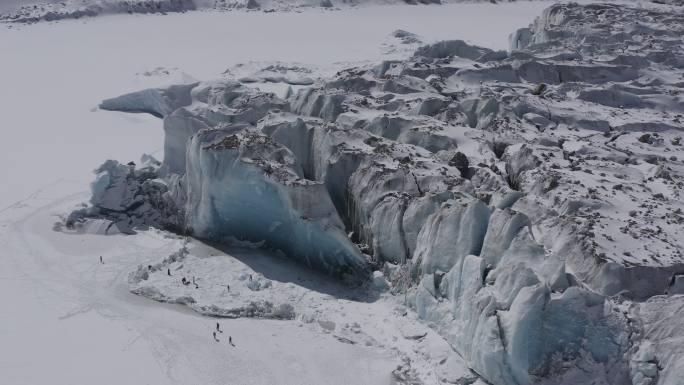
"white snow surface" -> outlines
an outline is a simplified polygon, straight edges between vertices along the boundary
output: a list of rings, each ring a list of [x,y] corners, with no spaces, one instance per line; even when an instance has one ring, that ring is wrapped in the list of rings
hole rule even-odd
[[[0,286],[5,293],[11,293],[11,305],[4,306],[0,314],[3,321],[0,337],[5,348],[0,355],[4,383],[11,384],[122,384],[153,384],[186,383],[221,384],[226,382],[264,384],[273,383],[344,384],[356,382],[360,372],[372,383],[386,383],[397,361],[387,350],[372,346],[339,343],[333,336],[320,331],[316,324],[249,319],[221,321],[224,334],[219,335],[220,343],[214,341],[212,335],[217,320],[198,316],[177,306],[166,306],[129,294],[125,276],[139,264],[155,263],[180,247],[182,241],[159,231],[148,231],[135,236],[74,235],[51,230],[56,215],[72,206],[79,195],[54,200],[75,186],[63,184],[43,191],[28,204],[3,215],[1,241],[2,247]],[[234,347],[228,344],[228,335],[233,339]],[[104,264],[100,264],[98,256],[103,256]],[[200,283],[211,277],[205,275]],[[227,256],[223,263],[231,263]]]
[[[100,100],[132,90],[217,77],[229,67],[242,62],[296,62],[331,71],[348,63],[404,56],[403,50],[386,50],[387,35],[400,28],[417,34],[426,41],[457,37],[482,46],[504,49],[510,32],[526,24],[548,4],[539,1],[510,4],[468,4],[433,7],[392,6],[325,12],[317,10],[286,14],[205,12],[146,16],[106,16],[90,19],[0,29],[0,52],[4,52],[0,77],[0,105],[5,106],[0,116],[3,138],[0,142],[0,234],[0,289],[10,300],[0,311],[0,370],[5,384],[227,383],[270,383],[335,384],[361,383],[389,383],[392,370],[401,365],[400,376],[411,376],[416,372],[430,383],[438,381],[425,359],[446,363],[439,367],[440,377],[475,380],[464,365],[449,354],[450,349],[433,331],[415,332],[422,327],[408,319],[406,326],[393,324],[394,302],[333,301],[317,291],[299,287],[296,292],[313,297],[310,301],[330,307],[325,318],[291,321],[240,319],[221,322],[225,332],[216,344],[211,335],[215,321],[173,306],[161,305],[128,293],[127,274],[138,266],[156,263],[180,248],[181,239],[153,230],[126,237],[53,232],[53,224],[68,210],[89,197],[84,191],[92,177],[92,168],[107,158],[137,160],[142,153],[158,153],[163,138],[157,119],[144,115],[129,115],[95,110]],[[330,322],[356,328],[347,316],[366,317],[363,334],[372,335],[377,342],[349,344],[336,339]],[[215,252],[200,246],[209,269]],[[227,345],[226,334],[232,335],[235,347]],[[416,367],[406,367],[407,357]],[[488,25],[486,34],[477,27]]]

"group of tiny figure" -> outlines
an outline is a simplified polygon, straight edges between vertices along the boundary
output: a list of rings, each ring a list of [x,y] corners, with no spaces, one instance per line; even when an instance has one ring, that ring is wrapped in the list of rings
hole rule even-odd
[[[195,287],[195,289],[199,289],[199,285],[195,282],[195,277],[193,276],[191,281],[187,279],[184,277],[182,277],[181,282],[184,286],[188,286],[192,283]],[[172,276],[170,269],[171,268],[167,268],[167,274],[168,276]],[[101,255],[99,258],[101,264],[104,264],[103,258]],[[148,270],[152,271],[152,266],[148,264]],[[230,291],[230,286],[226,283],[226,289]],[[249,278],[249,280],[252,281],[252,276],[250,273]]]
[[[195,277],[193,276],[191,281],[187,279],[184,277],[182,277],[181,282],[184,286],[188,286],[192,283],[195,287],[195,289],[199,289],[199,285],[195,282]],[[168,276],[172,276],[170,269],[171,268],[167,268],[167,274]],[[104,264],[103,258],[101,255],[99,258],[101,264]],[[148,265],[148,270],[152,272],[152,265]],[[230,291],[230,285],[226,283],[226,289]],[[249,276],[249,281],[252,281],[253,278],[251,274]]]
[[[213,337],[216,342],[220,342],[220,341],[217,337],[217,333],[222,333],[224,332],[220,329],[220,325],[218,321],[216,324],[216,331],[213,332]],[[229,336],[229,340],[228,341],[231,346],[235,347],[235,346],[232,340],[232,336]]]
[[[195,287],[197,290],[199,287],[195,280],[195,279],[194,275],[192,278],[192,282],[184,277],[182,277],[181,283],[186,286],[191,284],[189,283],[192,283]],[[167,273],[170,277],[170,269],[167,269]]]
[[[193,275],[192,280],[192,281],[188,280],[184,277],[182,277],[181,282],[182,284],[186,286],[191,284],[191,283],[196,287],[194,288],[199,289],[199,287],[195,280],[195,278]],[[170,273],[170,268],[167,268],[167,274],[168,276],[172,276],[171,271]],[[226,283],[226,288],[229,292],[230,288],[230,285]],[[249,281],[252,281],[253,279],[252,275],[250,273],[249,277]],[[149,270],[153,269],[151,268],[153,267],[149,266]]]
[[[195,287],[195,289],[199,289],[199,285],[197,284],[194,276],[193,276],[191,281],[184,277],[182,277],[181,282],[184,286],[189,286],[187,285],[193,284]],[[167,274],[168,276],[172,276],[170,269],[171,268],[167,268]],[[150,270],[152,270],[152,266],[148,266],[149,271]]]
[[[195,277],[192,277],[192,281],[188,280],[183,276],[181,281],[183,285],[194,284],[196,289],[200,288],[195,281]],[[220,328],[219,321],[216,324],[216,331],[213,332],[213,337],[216,342],[221,342],[217,337],[217,333],[224,333]],[[232,336],[229,336],[228,342],[231,346],[235,347],[235,346],[232,340]],[[101,264],[104,264],[103,258],[101,255],[99,258]],[[167,269],[167,276],[171,276],[170,269]],[[148,265],[148,269],[152,270],[152,267]],[[229,291],[229,285],[226,285]],[[250,274],[250,281],[252,278]]]

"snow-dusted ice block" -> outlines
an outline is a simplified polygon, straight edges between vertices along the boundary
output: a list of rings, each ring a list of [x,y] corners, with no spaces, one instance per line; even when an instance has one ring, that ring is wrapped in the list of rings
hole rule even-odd
[[[116,211],[123,211],[132,204],[137,186],[133,186],[125,181],[130,172],[130,168],[112,160],[108,160],[96,170],[96,178],[91,184],[91,202],[94,206]]]
[[[327,121],[334,121],[343,111],[341,106],[344,99],[344,95],[338,94],[326,94],[311,88],[300,90],[293,96],[291,104],[292,111],[304,115],[318,117]]]
[[[165,171],[172,173],[184,174],[185,170],[185,158],[187,147],[187,142],[191,136],[202,129],[210,128],[209,126],[193,113],[184,108],[179,108],[164,118],[164,161]]]
[[[124,165],[112,160],[107,160],[95,171],[97,175],[91,186],[91,206],[77,209],[70,214],[66,222],[68,228],[73,228],[83,232],[99,234],[110,234],[119,232],[131,233],[138,229],[153,227],[181,230],[183,220],[183,206],[185,202],[184,188],[177,175],[166,179],[160,179],[158,173],[160,162],[148,155],[143,155],[141,165],[137,167],[133,164]]]
[[[503,210],[495,210],[491,215],[488,229],[483,242],[483,246],[480,255],[486,260],[488,264],[496,265],[503,254],[508,248],[514,238],[523,227],[531,225],[526,215],[507,209]]]
[[[448,272],[457,261],[470,254],[479,255],[487,229],[490,214],[490,210],[482,201],[474,199],[464,199],[446,201],[437,212],[427,219],[419,234],[414,255],[414,263],[419,264],[423,273],[432,273],[436,271]]]
[[[484,259],[469,255],[455,260],[450,272],[424,275],[416,292],[415,303],[419,317],[431,323],[449,342],[478,374],[495,384],[533,384],[543,377],[557,378],[566,374],[578,381],[569,383],[585,383],[593,375],[600,379],[598,383],[626,383],[627,368],[624,359],[626,337],[620,317],[607,306],[605,297],[577,287],[570,287],[562,293],[553,293],[547,284],[539,282],[534,272],[520,264],[503,267],[506,271],[497,273],[494,286],[488,277]],[[589,374],[558,366],[571,361],[584,365],[594,365],[602,367]],[[606,378],[613,378],[617,382],[607,382]]]
[[[469,367],[481,376],[496,384],[515,384],[505,361],[505,343],[502,339],[496,314],[497,306],[491,291],[482,287],[482,283],[485,267],[482,258],[470,255],[457,260],[450,271],[437,280],[435,274],[427,274],[423,276],[416,295],[416,310],[420,318],[430,322],[451,345],[468,363]]]
[[[613,366],[611,382],[618,384],[627,383],[625,364],[621,359],[625,349],[615,316],[610,314],[604,304],[606,298],[574,286],[560,295],[552,295],[547,286],[537,285],[523,288],[509,310],[501,315],[507,349],[507,360],[518,384],[533,384],[535,375],[545,375],[554,370],[555,361],[562,361],[587,359],[592,362],[605,364],[607,369]]]
[[[148,113],[160,118],[164,117],[180,107],[189,105],[191,102],[191,90],[199,84],[197,83],[182,85],[176,85],[161,89],[148,89],[130,93],[102,101],[99,107],[104,110],[117,111],[133,113]]]
[[[409,256],[412,256],[415,251],[420,230],[431,214],[437,211],[442,203],[454,195],[446,191],[441,193],[427,194],[424,196],[411,200],[405,210],[403,220],[402,227],[404,234],[404,240]]]
[[[389,117],[384,115],[375,118],[370,121],[365,129],[372,133],[397,142],[409,144],[421,147],[431,152],[436,152],[456,148],[457,144],[456,140],[447,136],[433,132],[435,122],[424,117],[417,117],[419,118]],[[422,102],[420,108],[427,102]]]
[[[236,81],[221,79],[222,80],[207,81],[197,84],[190,92],[191,105],[184,105],[180,106],[164,117],[164,130],[165,134],[164,149],[164,172],[181,174],[185,173],[185,156],[190,137],[202,129],[220,125],[243,126],[255,124],[271,110],[277,110],[287,109],[287,105],[273,94],[263,93],[251,88],[247,87]]]
[[[80,229],[79,228],[80,232],[87,234],[108,235],[112,235],[121,233],[119,229],[114,222],[106,219],[89,219],[84,221]]]
[[[291,151],[262,135],[254,132],[245,132],[230,134],[220,130],[205,130],[192,137],[189,146],[187,160],[188,206],[187,227],[197,237],[216,240],[229,237],[252,241],[265,241],[267,246],[281,250],[287,255],[304,263],[332,274],[353,274],[365,271],[365,260],[355,245],[348,239],[341,221],[323,184],[307,180],[302,177],[301,167],[296,161]]]
[[[461,40],[446,40],[421,47],[415,52],[415,56],[430,58],[449,58],[454,56],[472,60],[477,60],[486,54],[493,52],[491,49],[481,47],[468,44]]]

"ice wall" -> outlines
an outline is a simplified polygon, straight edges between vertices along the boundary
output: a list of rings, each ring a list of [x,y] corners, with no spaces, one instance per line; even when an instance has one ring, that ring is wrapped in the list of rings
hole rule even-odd
[[[229,237],[256,242],[265,241],[267,246],[278,250],[311,266],[336,275],[359,275],[365,270],[365,260],[357,248],[346,236],[343,225],[322,183],[303,180],[300,166],[291,152],[265,136],[252,132],[230,134],[220,130],[204,130],[192,138],[188,147],[187,166],[187,186],[188,196],[186,225],[190,233],[201,238],[217,240]]]

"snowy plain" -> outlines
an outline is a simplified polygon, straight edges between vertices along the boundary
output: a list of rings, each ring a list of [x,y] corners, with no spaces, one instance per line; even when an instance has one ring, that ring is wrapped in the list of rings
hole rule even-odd
[[[132,237],[73,235],[52,231],[53,223],[73,206],[88,199],[87,186],[93,177],[92,168],[106,159],[137,160],[142,153],[159,153],[162,136],[161,123],[152,117],[99,111],[95,108],[101,100],[135,90],[189,80],[217,77],[229,66],[246,61],[277,61],[305,63],[332,69],[342,64],[405,55],[402,51],[388,55],[380,48],[389,33],[397,29],[412,31],[428,41],[456,38],[495,49],[506,49],[508,33],[531,22],[549,2],[520,2],[500,4],[456,4],[444,6],[402,6],[370,7],[332,12],[312,9],[300,13],[208,12],[145,16],[111,16],[0,29],[0,102],[2,106],[0,155],[0,289],[7,300],[0,313],[0,346],[13,348],[0,350],[0,370],[7,384],[51,384],[282,383],[318,384],[389,383],[391,370],[399,363],[398,355],[378,345],[369,347],[342,343],[316,327],[290,322],[244,319],[223,322],[223,328],[233,336],[237,347],[212,341],[214,319],[202,317],[175,305],[161,305],[128,293],[125,276],[138,265],[155,262],[178,249],[180,240],[152,230]],[[376,323],[382,325],[388,310],[379,303]],[[106,263],[99,265],[100,254]]]

